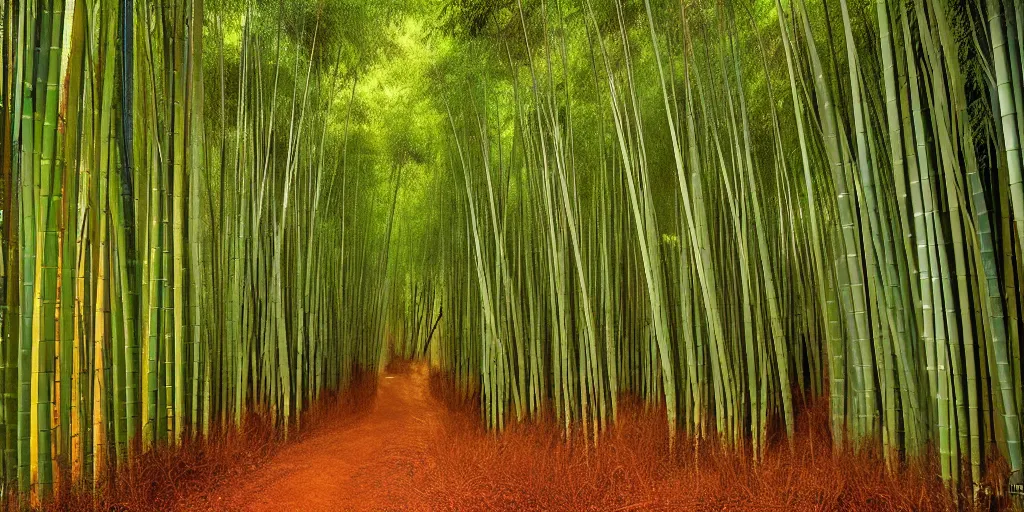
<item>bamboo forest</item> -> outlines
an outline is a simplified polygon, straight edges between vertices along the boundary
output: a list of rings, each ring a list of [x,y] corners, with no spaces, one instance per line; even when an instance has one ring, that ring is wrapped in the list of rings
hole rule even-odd
[[[1024,508],[1024,372],[1024,4],[1016,0],[4,0],[0,18],[0,499],[7,510],[993,510]]]

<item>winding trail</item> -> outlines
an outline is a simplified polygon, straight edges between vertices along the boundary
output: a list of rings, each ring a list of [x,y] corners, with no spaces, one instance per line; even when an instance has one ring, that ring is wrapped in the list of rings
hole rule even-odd
[[[243,480],[229,482],[210,496],[210,503],[223,510],[280,511],[316,511],[404,509],[417,501],[416,479],[433,465],[428,448],[430,443],[442,436],[441,415],[447,412],[431,395],[429,388],[429,371],[426,363],[415,363],[400,373],[385,373],[381,375],[374,404],[371,411],[348,424],[313,432],[310,437],[286,446],[264,465],[245,475]]]

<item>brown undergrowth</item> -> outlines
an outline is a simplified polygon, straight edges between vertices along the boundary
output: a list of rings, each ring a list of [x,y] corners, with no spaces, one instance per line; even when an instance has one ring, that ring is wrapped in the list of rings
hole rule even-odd
[[[884,459],[874,452],[845,447],[833,455],[827,400],[816,400],[803,407],[798,417],[791,451],[782,436],[774,434],[761,460],[755,462],[748,452],[706,440],[696,445],[694,438],[679,437],[675,451],[670,453],[664,410],[646,406],[638,400],[627,398],[620,401],[618,423],[599,436],[597,444],[588,446],[578,430],[566,438],[561,428],[549,418],[537,422],[511,423],[499,436],[482,428],[477,397],[464,398],[447,376],[433,374],[430,383],[432,394],[453,412],[446,417],[443,441],[433,447],[434,470],[424,478],[422,495],[430,509],[465,510],[903,510],[997,509],[1007,504],[984,494],[975,505],[962,498],[958,504],[935,475],[939,473],[933,462],[886,471]],[[999,481],[999,467],[991,467],[994,481]]]
[[[240,430],[218,434],[209,442],[159,450],[139,459],[102,493],[63,489],[49,508],[56,510],[287,510],[283,504],[305,510],[803,510],[910,510],[997,509],[1007,503],[984,493],[976,504],[963,497],[957,502],[939,481],[933,456],[916,466],[886,470],[883,456],[847,446],[833,454],[827,400],[814,400],[800,407],[791,451],[778,425],[773,427],[764,456],[755,463],[748,450],[678,436],[675,450],[670,452],[664,410],[627,397],[620,402],[618,423],[601,434],[595,447],[577,428],[567,437],[549,411],[536,421],[511,422],[500,435],[482,427],[478,396],[461,394],[447,376],[428,374],[424,365],[394,360],[380,380],[365,378],[340,397],[325,397],[303,416],[302,427],[288,441],[299,441],[287,449],[266,420],[255,416]],[[1005,482],[1006,465],[995,461],[988,467],[991,490]],[[310,477],[310,466],[320,478]]]
[[[57,511],[98,510],[139,511],[185,509],[197,508],[192,504],[204,502],[210,490],[230,479],[240,477],[268,460],[286,442],[267,414],[254,412],[247,415],[240,428],[218,426],[205,441],[187,440],[177,447],[162,446],[141,455],[120,468],[95,491],[83,485],[59,485],[52,500],[42,509]],[[373,376],[357,376],[344,392],[326,394],[302,413],[298,429],[293,425],[287,441],[299,440],[315,433],[322,428],[354,420],[368,410],[375,396],[376,380]]]
[[[414,361],[402,358],[395,355],[391,355],[385,368],[385,373],[397,374],[408,373],[414,365]]]

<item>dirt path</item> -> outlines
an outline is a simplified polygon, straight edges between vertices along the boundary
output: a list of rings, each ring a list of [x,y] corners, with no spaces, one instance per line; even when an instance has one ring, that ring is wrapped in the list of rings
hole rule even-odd
[[[563,440],[558,424],[530,425],[506,429],[500,437],[482,429],[474,414],[465,415],[431,395],[428,367],[415,363],[401,371],[380,375],[375,403],[366,410],[311,429],[303,438],[282,446],[264,465],[229,476],[227,482],[178,508],[193,511],[282,511],[451,510],[465,511],[592,510],[948,510],[951,505],[939,479],[914,472],[895,477],[877,469],[880,460],[867,453],[835,457],[829,443],[827,407],[798,429],[794,450],[770,450],[760,464],[750,464],[745,453],[704,446],[701,451],[673,455],[668,451],[665,414],[633,399],[621,402],[618,424],[602,438],[600,448],[582,450]]]
[[[285,447],[263,466],[244,476],[244,481],[234,481],[211,496],[211,503],[232,510],[278,511],[374,510],[403,508],[416,499],[416,477],[432,465],[427,448],[441,434],[442,424],[439,416],[446,410],[434,400],[429,391],[427,365],[418,363],[401,373],[386,373],[381,376],[373,409],[354,423],[313,433],[311,437]]]

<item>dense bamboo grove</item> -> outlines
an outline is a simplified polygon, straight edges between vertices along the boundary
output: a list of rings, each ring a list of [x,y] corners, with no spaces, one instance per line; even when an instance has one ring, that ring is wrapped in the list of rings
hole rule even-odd
[[[96,483],[150,447],[206,437],[214,429],[240,424],[251,410],[272,417],[283,434],[298,426],[303,408],[324,393],[343,390],[358,370],[376,370],[383,352],[382,319],[385,261],[374,197],[364,164],[344,158],[362,151],[348,132],[356,81],[378,53],[369,42],[340,34],[339,19],[374,20],[374,12],[357,4],[292,4],[289,11],[249,6],[208,8],[201,0],[134,2],[130,0],[29,0],[3,3],[2,164],[3,279],[0,444],[2,479],[29,495],[45,499],[60,481]]]
[[[553,412],[567,434],[595,442],[615,423],[621,394],[635,394],[664,409],[672,442],[716,439],[761,458],[774,439],[791,439],[799,410],[821,397],[829,404],[834,445],[882,450],[891,469],[936,452],[941,479],[969,490],[1000,457],[1021,480],[1024,187],[1021,141],[1024,133],[1024,7],[1012,0],[486,0],[214,2],[210,0],[19,0],[2,5],[0,313],[0,467],[4,483],[43,500],[64,482],[100,483],[149,448],[205,438],[258,412],[273,418],[283,437],[299,425],[302,411],[325,393],[342,392],[357,371],[376,371],[390,355],[428,358],[480,400],[482,420],[493,429]]]
[[[935,448],[944,480],[979,482],[993,456],[1007,459],[1019,482],[1021,467],[1021,297],[1024,204],[1021,181],[1023,7],[1013,1],[883,0],[704,2],[518,0],[514,2],[457,2],[443,12],[457,45],[441,61],[435,77],[438,109],[446,114],[448,173],[440,178],[452,192],[441,199],[450,230],[439,243],[444,267],[436,272],[444,315],[432,355],[469,389],[480,389],[483,420],[496,427],[553,408],[568,433],[575,423],[592,439],[615,420],[618,394],[632,391],[665,406],[670,429],[746,447],[755,458],[762,454],[772,430],[792,437],[796,412],[812,396],[829,395],[834,440],[884,450],[891,466]],[[433,308],[414,288],[408,300],[416,311]],[[420,335],[433,317],[416,313]]]

